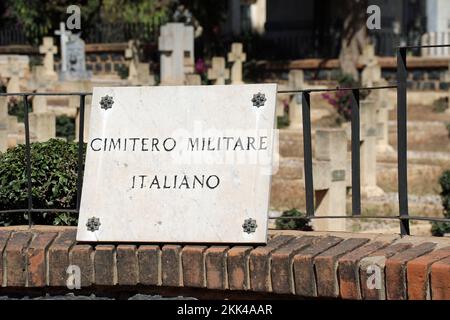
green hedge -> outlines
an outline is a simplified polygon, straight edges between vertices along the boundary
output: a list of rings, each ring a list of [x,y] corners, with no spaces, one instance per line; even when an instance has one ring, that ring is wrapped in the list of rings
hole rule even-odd
[[[41,209],[72,209],[76,208],[77,184],[77,174],[78,144],[57,139],[52,139],[46,142],[31,144],[32,189],[33,207]],[[0,154],[0,210],[27,208],[27,183],[25,153],[25,145],[20,145]],[[77,218],[74,214],[60,213],[33,213],[33,223],[38,224],[71,225],[76,225]],[[26,213],[0,214],[0,225],[28,224]]]
[[[439,179],[439,182],[441,186],[441,197],[442,203],[444,210],[444,215],[446,218],[450,218],[450,171],[446,170]],[[432,234],[435,236],[442,236],[446,233],[450,233],[450,223],[444,222],[433,222],[432,225]]]
[[[277,218],[275,222],[277,229],[288,230],[293,230],[312,231],[313,229],[311,225],[311,219],[305,216],[306,214],[296,209],[292,209],[283,212],[280,218]],[[288,219],[293,217],[297,219]]]

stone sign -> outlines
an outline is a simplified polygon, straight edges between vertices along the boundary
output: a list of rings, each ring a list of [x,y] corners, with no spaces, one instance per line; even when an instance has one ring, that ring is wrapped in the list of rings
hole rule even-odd
[[[181,242],[246,243],[265,243],[267,239],[267,225],[274,139],[276,84],[254,84],[253,85],[179,86],[95,88],[93,92],[88,143],[77,238],[80,241]]]

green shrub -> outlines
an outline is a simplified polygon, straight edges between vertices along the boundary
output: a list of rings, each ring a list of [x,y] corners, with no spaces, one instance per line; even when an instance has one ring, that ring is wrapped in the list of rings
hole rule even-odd
[[[121,79],[127,79],[129,75],[129,68],[125,65],[118,65],[116,71],[117,73]]]
[[[312,231],[311,220],[307,218],[305,214],[296,209],[291,209],[282,213],[281,217],[276,219],[276,228],[284,230],[293,230]],[[297,219],[288,219],[293,217]]]
[[[442,113],[446,111],[448,107],[448,97],[441,97],[433,102],[433,112],[440,113]]]
[[[33,207],[41,209],[74,209],[76,205],[77,189],[77,158],[78,144],[67,142],[57,139],[52,139],[46,142],[31,144],[31,159],[32,193]],[[0,154],[0,210],[27,208],[27,183],[25,159],[25,145],[20,145]],[[33,223],[38,224],[71,225],[75,225],[78,219],[74,214],[60,213],[33,213]],[[5,213],[0,215],[0,225],[24,224],[28,223],[26,215],[22,213],[15,214]]]
[[[442,190],[440,195],[441,195],[442,204],[444,209],[444,215],[446,218],[450,218],[450,171],[448,170],[443,173],[439,179],[439,181]],[[435,236],[442,236],[446,233],[450,233],[450,223],[446,222],[432,222],[432,234]]]
[[[8,104],[8,114],[10,115],[17,116],[18,120],[18,122],[24,122],[24,116],[25,114],[23,98],[22,100],[21,97],[14,96],[9,99]],[[32,109],[31,106],[29,112],[33,110]]]
[[[64,115],[56,117],[56,136],[59,137],[65,138],[66,140],[70,142],[74,140],[75,136],[75,123],[74,119]]]

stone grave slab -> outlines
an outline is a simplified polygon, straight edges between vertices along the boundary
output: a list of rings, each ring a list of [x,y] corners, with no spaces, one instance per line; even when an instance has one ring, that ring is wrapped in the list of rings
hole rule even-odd
[[[78,241],[166,242],[255,243],[265,243],[267,239],[267,223],[272,166],[275,120],[276,84],[253,84],[247,85],[128,87],[94,88],[92,100],[89,134],[77,237]]]

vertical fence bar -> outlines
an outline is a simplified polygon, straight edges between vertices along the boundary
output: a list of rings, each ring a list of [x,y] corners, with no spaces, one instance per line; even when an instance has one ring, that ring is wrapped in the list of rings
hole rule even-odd
[[[406,48],[399,48],[397,52],[397,114],[398,158],[398,181],[399,203],[399,211],[400,217],[409,217],[408,208],[408,196],[407,173],[407,73]],[[400,229],[401,235],[409,235],[410,232],[408,219],[400,219]]]
[[[27,186],[27,196],[28,200],[27,213],[29,228],[31,228],[32,224],[32,212],[31,214],[32,206],[32,188],[31,165],[31,153],[30,138],[29,117],[28,113],[29,111],[28,96],[24,94],[23,98],[24,108],[24,114],[25,136],[25,152],[26,164]]]
[[[84,138],[84,125],[85,103],[85,95],[81,93],[80,98],[80,106],[79,125],[78,148],[78,164],[77,187],[77,203],[76,208],[79,213],[80,207],[82,186],[83,172],[83,160]]]
[[[311,135],[310,103],[310,92],[302,92],[302,108],[303,130],[303,136],[304,158],[304,173],[306,201],[306,210],[307,216],[314,216],[314,200],[313,177],[312,158]]]
[[[352,215],[361,215],[361,200],[360,177],[360,97],[358,88],[351,91],[351,155],[352,177]]]

